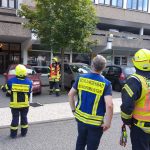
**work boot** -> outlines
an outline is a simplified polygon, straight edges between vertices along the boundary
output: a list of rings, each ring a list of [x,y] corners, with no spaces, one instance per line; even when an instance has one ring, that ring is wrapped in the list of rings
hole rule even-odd
[[[26,136],[28,129],[26,128],[21,128],[21,136],[24,137]]]
[[[15,138],[17,137],[17,130],[10,130],[10,137],[14,139]]]

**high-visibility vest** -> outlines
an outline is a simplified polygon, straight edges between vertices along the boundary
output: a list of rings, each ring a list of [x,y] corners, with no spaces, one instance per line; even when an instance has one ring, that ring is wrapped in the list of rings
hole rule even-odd
[[[10,107],[13,108],[18,108],[29,107],[29,95],[30,85],[24,84],[17,84],[13,83],[12,85],[11,92],[11,96]]]
[[[142,86],[142,90],[140,98],[135,102],[135,106],[134,110],[132,114],[133,118],[135,118],[137,120],[145,122],[150,122],[150,80],[143,77],[143,76],[136,74],[133,75],[138,78],[140,81]]]
[[[97,81],[92,79],[81,77],[80,76],[78,83],[78,88],[77,86],[78,92],[78,97],[79,99],[77,107],[76,105],[75,115],[76,119],[86,124],[92,125],[99,126],[103,123],[104,115],[99,115],[98,116],[97,111],[99,108],[100,107],[105,107],[103,106],[104,105],[100,106],[99,103],[105,87],[105,83],[103,82]],[[82,103],[82,92],[88,92],[92,94],[95,94],[95,99],[93,100],[93,104],[94,105],[90,104],[92,109],[87,111],[92,113],[88,113],[84,111],[81,109]],[[106,113],[104,112],[102,112],[102,114]]]
[[[53,80],[51,81],[55,80],[56,82],[56,80],[59,81],[60,79],[60,67],[61,66],[57,65],[54,67],[52,63],[50,66],[50,80]]]

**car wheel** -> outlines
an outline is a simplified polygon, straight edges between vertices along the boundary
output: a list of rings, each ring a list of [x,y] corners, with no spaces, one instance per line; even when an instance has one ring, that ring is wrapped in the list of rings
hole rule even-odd
[[[120,92],[121,90],[121,85],[119,83],[115,83],[114,86],[114,88],[113,88],[115,91]]]

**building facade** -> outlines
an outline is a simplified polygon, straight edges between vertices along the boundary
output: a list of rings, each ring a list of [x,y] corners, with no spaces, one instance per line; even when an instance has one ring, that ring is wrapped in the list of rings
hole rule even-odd
[[[138,49],[143,48],[150,49],[150,4],[149,0],[96,0],[94,1],[93,1],[96,11],[97,16],[100,20],[98,24],[97,25],[97,29],[93,37],[95,39],[98,41],[96,46],[93,48],[93,52],[102,54],[106,56],[110,64],[121,65],[131,65],[131,58]]]
[[[150,49],[150,4],[149,0],[94,0],[93,4],[96,10],[96,14],[99,19],[99,23],[97,24],[97,28],[95,32],[91,38],[97,41],[97,43],[92,49],[94,54],[101,54],[105,56],[109,64],[122,65],[131,65],[131,58],[137,50],[141,48],[145,48]],[[49,65],[53,56],[60,56],[60,52],[54,52],[47,48],[43,47],[34,35],[28,30],[23,27],[23,22],[26,20],[17,16],[17,9],[20,8],[20,4],[23,3],[27,4],[33,7],[35,7],[34,0],[0,0],[0,63],[0,67],[1,65],[0,73],[4,72],[10,64],[15,63],[21,63],[35,65]],[[65,60],[71,62],[81,62],[90,63],[91,54],[83,54],[73,53],[69,51],[65,53]]]
[[[24,19],[17,16],[17,14],[16,10],[19,8],[21,1],[17,0],[0,0],[0,67],[1,65],[0,73],[3,73],[7,68],[10,64],[24,62],[22,63],[26,63],[27,55],[27,48],[28,50],[31,44],[31,35],[30,31],[24,28],[23,25],[22,25],[25,20]]]

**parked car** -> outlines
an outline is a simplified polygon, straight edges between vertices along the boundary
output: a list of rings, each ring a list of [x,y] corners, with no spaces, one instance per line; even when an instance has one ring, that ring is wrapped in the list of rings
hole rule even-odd
[[[32,80],[33,84],[32,91],[33,89],[33,94],[38,93],[36,94],[41,94],[41,90],[42,92],[41,87],[41,81],[39,77],[41,75],[37,73],[36,72],[31,66],[27,65],[25,65],[27,69],[27,73],[29,78]],[[14,64],[16,65],[10,65],[7,70],[3,75],[5,76],[5,83],[7,83],[7,80],[15,76],[15,67],[18,65]]]
[[[88,64],[80,63],[64,63],[64,86],[68,88],[71,88],[76,78],[79,74],[86,73],[90,72],[90,66],[86,65]],[[49,67],[47,66],[32,66],[36,71],[36,72],[41,74],[40,78],[41,80],[42,86],[46,86],[49,85],[48,72],[49,74]],[[61,82],[60,83],[61,85]]]
[[[102,73],[103,76],[110,81],[111,81],[113,90],[120,92],[123,86],[126,82],[127,78],[132,74],[135,73],[135,68],[131,66],[132,67],[126,66],[115,66],[111,65],[113,66],[109,65],[111,66],[107,66]]]
[[[89,65],[82,63],[65,63],[64,66],[64,86],[68,88],[71,88],[76,79],[78,75],[85,73],[89,73],[90,71],[91,70]]]
[[[36,72],[40,74],[41,85],[44,86],[48,86],[49,84],[48,74],[50,71],[48,66],[32,66]]]

